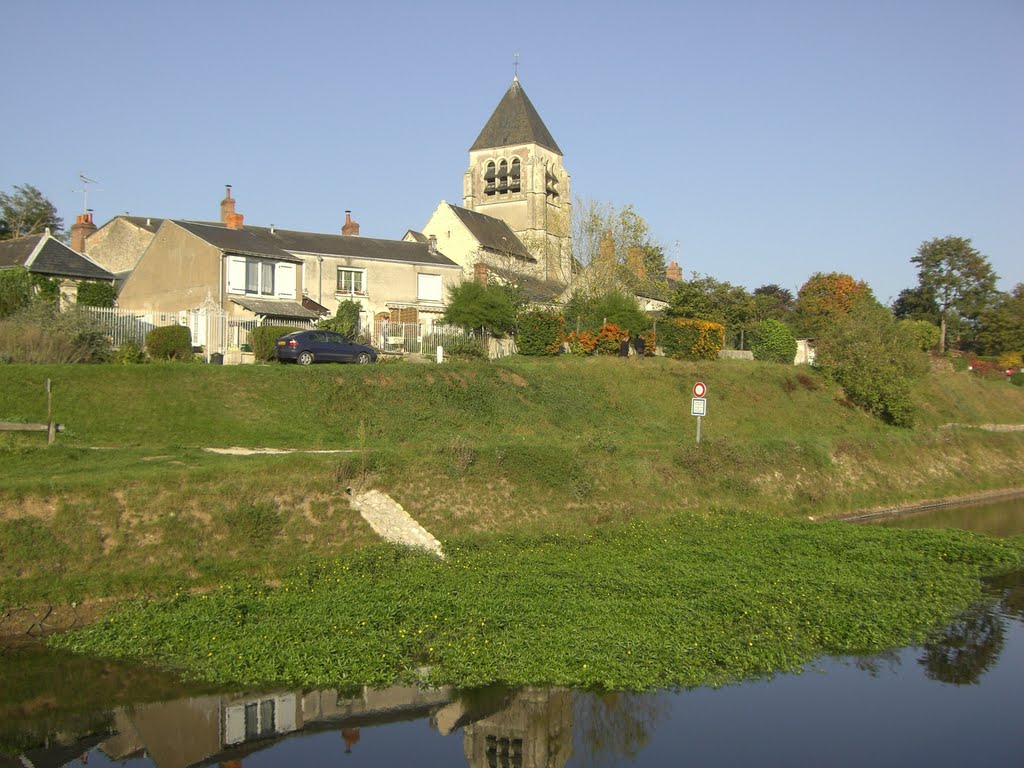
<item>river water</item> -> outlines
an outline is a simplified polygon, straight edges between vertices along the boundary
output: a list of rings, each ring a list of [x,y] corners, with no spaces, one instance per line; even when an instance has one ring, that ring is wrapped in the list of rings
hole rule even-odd
[[[992,766],[1020,764],[1024,748],[1021,709],[1024,698],[1024,572],[990,583],[988,600],[969,611],[926,646],[897,649],[871,657],[819,659],[802,672],[720,688],[604,695],[561,689],[456,691],[447,689],[214,691],[189,687],[154,671],[55,655],[37,647],[6,651],[0,658],[0,767],[78,765],[157,766],[161,768],[319,765],[533,767],[609,765],[700,766]],[[940,510],[890,521],[885,524],[983,529],[1001,536],[1024,533],[1024,499],[999,504]]]

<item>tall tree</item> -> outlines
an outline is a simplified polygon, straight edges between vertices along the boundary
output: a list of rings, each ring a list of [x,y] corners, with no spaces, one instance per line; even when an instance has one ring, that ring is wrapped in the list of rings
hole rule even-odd
[[[0,193],[0,240],[12,239],[42,233],[47,227],[55,237],[63,237],[63,219],[57,215],[56,207],[35,187],[29,184],[13,186],[13,193]]]
[[[1024,283],[1018,283],[1009,293],[1001,294],[995,302],[980,315],[977,337],[978,344],[986,354],[998,354],[1011,352],[1024,353]]]
[[[848,274],[819,272],[812,275],[799,290],[795,306],[795,320],[799,333],[809,337],[818,337],[832,321],[847,314],[854,308],[864,302],[876,303],[871,289],[865,282],[856,280]]]
[[[724,325],[730,343],[742,343],[743,334],[751,328],[754,317],[754,300],[744,287],[734,285],[726,281],[720,281],[710,276],[695,273],[692,279],[679,284],[671,299],[667,314],[676,317],[704,320]]]
[[[994,297],[997,277],[987,258],[973,247],[969,238],[949,236],[923,242],[911,262],[917,265],[919,288],[932,292],[938,305],[940,326],[939,353],[945,351],[947,327],[950,320],[974,322]]]
[[[788,322],[794,309],[795,300],[791,291],[776,284],[767,284],[754,289],[752,296],[753,302],[753,320],[758,323],[768,319],[778,320],[784,322]]]
[[[891,308],[894,315],[897,319],[919,320],[927,320],[938,324],[940,316],[939,308],[933,290],[922,286],[901,290]]]

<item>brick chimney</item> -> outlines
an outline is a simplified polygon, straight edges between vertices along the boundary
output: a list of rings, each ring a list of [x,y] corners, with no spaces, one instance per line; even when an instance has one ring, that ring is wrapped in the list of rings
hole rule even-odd
[[[487,265],[483,262],[478,262],[474,264],[474,280],[479,283],[485,285],[487,284],[488,274]]]
[[[93,221],[93,213],[91,209],[86,212],[77,216],[76,221],[71,228],[71,248],[80,253],[84,253],[86,240],[90,235],[97,231],[97,227]]]
[[[244,218],[243,214],[237,213],[230,213],[225,223],[228,229],[244,229],[243,222]]]
[[[228,224],[230,215],[235,214],[235,200],[231,195],[231,185],[226,185],[226,193],[225,197],[220,204],[220,217],[221,223]]]
[[[666,279],[678,282],[683,282],[683,274],[680,265],[673,260],[666,269]]]
[[[358,236],[359,234],[360,225],[351,219],[351,210],[345,210],[346,217],[346,221],[341,231],[342,235],[349,236]]]
[[[637,246],[632,246],[627,251],[627,262],[630,269],[636,276],[642,279],[646,278],[646,267],[643,250]]]
[[[437,247],[437,236],[432,234],[428,236],[428,252],[433,255],[438,254]]]

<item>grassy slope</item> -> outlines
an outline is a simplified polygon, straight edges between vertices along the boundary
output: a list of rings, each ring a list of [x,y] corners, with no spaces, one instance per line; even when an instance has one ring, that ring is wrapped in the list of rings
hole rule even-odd
[[[959,374],[935,373],[918,386],[922,426],[912,431],[892,429],[843,404],[840,392],[808,370],[739,361],[699,363],[564,358],[425,366],[218,367],[185,365],[111,366],[5,366],[0,369],[0,419],[45,420],[44,381],[53,379],[55,417],[68,426],[55,448],[43,449],[38,435],[0,435],[4,469],[0,499],[0,604],[168,589],[174,583],[208,584],[243,574],[276,579],[307,555],[326,555],[372,542],[372,533],[347,504],[344,487],[369,483],[389,491],[441,539],[469,531],[507,529],[574,530],[626,519],[663,518],[679,508],[740,508],[791,516],[840,514],[861,507],[1008,486],[1019,481],[1024,433],[993,434],[941,424],[1024,423],[1024,390]],[[229,457],[206,454],[200,447],[233,445],[358,450],[352,454]],[[695,421],[689,414],[690,386],[699,378],[708,384],[709,411],[700,448],[694,445]]]

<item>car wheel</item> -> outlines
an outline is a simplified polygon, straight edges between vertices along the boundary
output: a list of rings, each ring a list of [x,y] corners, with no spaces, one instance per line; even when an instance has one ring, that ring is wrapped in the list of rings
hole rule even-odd
[[[312,352],[308,351],[302,351],[297,357],[296,361],[299,365],[308,366],[314,362],[314,357]]]
[[[366,364],[370,363],[371,359],[370,354],[366,352],[362,352],[357,355],[356,360],[357,364]]]

